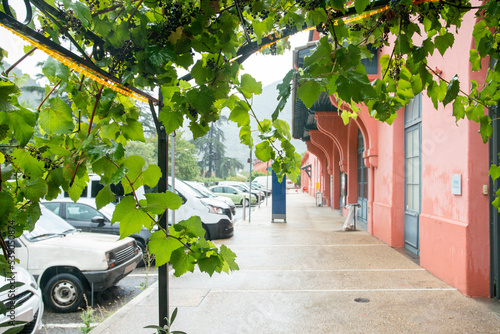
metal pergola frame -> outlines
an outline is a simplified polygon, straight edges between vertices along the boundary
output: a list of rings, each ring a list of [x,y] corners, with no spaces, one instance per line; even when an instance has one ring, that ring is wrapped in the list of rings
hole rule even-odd
[[[0,11],[0,24],[35,46],[41,48],[45,52],[67,65],[76,64],[77,66],[74,70],[87,76],[110,88],[139,100],[148,102],[154,120],[158,138],[158,164],[162,173],[158,186],[158,192],[165,192],[168,188],[168,137],[164,126],[158,119],[156,109],[160,110],[162,106],[162,99],[161,92],[157,99],[145,92],[132,86],[122,84],[120,80],[98,67],[74,40],[68,32],[56,21],[63,18],[63,12],[49,5],[43,0],[23,0],[26,8],[26,17],[23,22],[16,21],[9,9],[9,0],[2,0],[3,7],[6,9],[4,13]],[[62,28],[64,34],[79,51],[81,55],[77,55],[28,27],[32,17],[31,5],[35,6],[55,24]],[[240,64],[253,54],[271,45],[300,31],[312,30],[316,27],[308,27],[305,23],[301,30],[294,27],[263,37],[260,43],[250,40],[245,26],[244,31],[247,39],[245,44],[240,47],[235,58],[231,60]],[[168,264],[159,267],[159,324],[161,328],[169,322]],[[89,30],[84,34],[95,43],[92,52],[93,59],[102,59],[104,53],[101,47],[105,42]],[[374,10],[371,15],[387,9],[389,0],[375,0],[366,10]],[[334,12],[333,19],[338,19],[356,14],[355,8],[352,6],[343,11]],[[163,229],[168,227],[168,214],[163,214],[160,220],[160,225]],[[358,20],[367,17],[367,13],[353,17],[350,21]],[[179,79],[188,81],[193,78],[188,74]],[[419,0],[418,3],[439,0]],[[241,9],[237,6],[238,13],[241,17]]]

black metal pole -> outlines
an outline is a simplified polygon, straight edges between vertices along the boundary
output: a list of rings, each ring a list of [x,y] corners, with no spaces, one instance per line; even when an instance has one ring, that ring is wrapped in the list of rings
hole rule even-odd
[[[163,193],[167,191],[168,187],[168,137],[164,126],[159,121],[156,114],[152,101],[150,101],[150,107],[158,134],[158,166],[160,167],[162,175],[158,184],[158,192]],[[158,294],[159,302],[159,326],[163,327],[169,323],[169,282],[168,271],[169,265],[168,263],[158,267],[158,286],[159,296]],[[168,211],[167,209],[160,219],[159,224],[162,229],[168,230]],[[161,104],[162,96],[160,92],[159,100]],[[161,109],[161,105],[160,105],[159,109]]]

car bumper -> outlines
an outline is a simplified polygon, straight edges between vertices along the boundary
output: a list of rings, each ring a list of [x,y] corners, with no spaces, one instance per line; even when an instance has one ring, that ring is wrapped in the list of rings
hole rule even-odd
[[[106,289],[114,285],[126,276],[133,271],[142,258],[142,252],[138,252],[133,258],[119,265],[107,270],[103,271],[98,271],[82,272],[88,281],[93,291],[101,291]]]
[[[44,310],[44,306],[41,295],[41,291],[39,294],[33,294],[30,299],[26,301],[21,305],[17,307],[11,312],[8,310],[6,314],[0,316],[0,323],[4,324],[13,321],[27,322],[25,323],[22,333],[29,333],[31,334],[40,333],[42,329],[42,317]],[[3,327],[0,331],[2,334],[4,330],[9,329],[17,326],[9,326],[7,327]]]
[[[232,236],[233,236],[234,230],[234,221],[229,219],[221,219],[215,224],[206,224],[210,234],[210,238],[213,239],[221,239],[228,238]]]

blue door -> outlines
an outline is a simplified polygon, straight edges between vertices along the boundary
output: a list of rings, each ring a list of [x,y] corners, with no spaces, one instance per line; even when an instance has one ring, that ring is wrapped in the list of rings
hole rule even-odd
[[[405,248],[415,254],[419,255],[419,217],[421,210],[421,144],[422,140],[421,131],[421,95],[419,95],[406,106],[405,113],[405,216],[404,220],[405,228]]]
[[[367,215],[368,189],[368,169],[365,165],[363,156],[364,148],[364,142],[362,134],[358,129],[357,159],[357,202],[360,206],[357,212],[357,221],[362,228],[366,229]]]

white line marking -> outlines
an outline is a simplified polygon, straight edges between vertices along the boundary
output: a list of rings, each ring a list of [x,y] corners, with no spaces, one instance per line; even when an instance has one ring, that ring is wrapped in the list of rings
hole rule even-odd
[[[303,289],[305,290],[298,289],[292,290],[288,289],[284,290],[268,289],[270,290],[227,290],[211,289],[210,293],[256,293],[269,292],[276,293],[283,292],[281,293],[296,292],[318,293],[333,292],[398,292],[405,291],[409,292],[426,291],[458,291],[454,288],[417,288],[413,289],[409,288],[404,288],[402,289],[329,289],[321,290]]]
[[[285,270],[275,269],[271,269],[267,270],[263,269],[241,269],[234,272],[234,273],[243,272],[388,272],[395,271],[393,272],[402,271],[427,271],[423,268],[409,268],[407,269],[302,269],[304,270],[298,269]]]
[[[43,327],[48,328],[76,328],[85,327],[85,324],[81,323],[62,323],[58,324],[44,324]],[[90,327],[94,327],[98,325],[100,323],[94,323],[90,324]]]

